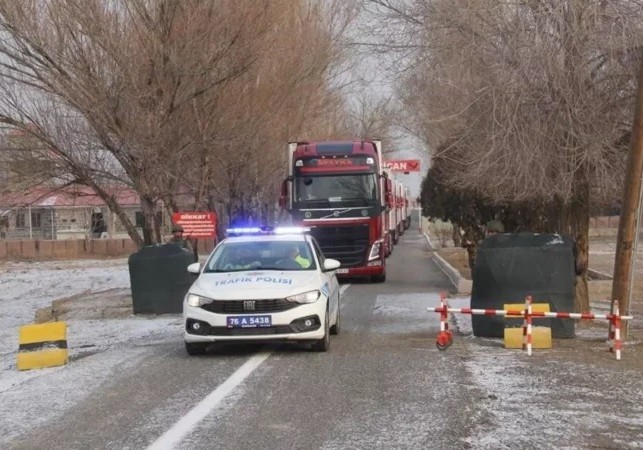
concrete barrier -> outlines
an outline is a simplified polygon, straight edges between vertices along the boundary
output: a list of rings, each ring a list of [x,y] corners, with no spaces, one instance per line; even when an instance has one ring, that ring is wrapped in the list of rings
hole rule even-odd
[[[429,249],[433,251],[432,259],[449,279],[456,290],[458,294],[471,294],[472,286],[472,280],[469,280],[462,276],[460,272],[436,252],[437,247],[433,245],[429,237],[425,232],[424,234]]]

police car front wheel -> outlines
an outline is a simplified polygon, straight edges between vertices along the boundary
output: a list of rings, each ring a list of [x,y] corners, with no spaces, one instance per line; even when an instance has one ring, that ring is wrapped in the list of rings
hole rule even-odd
[[[195,343],[185,342],[185,347],[188,354],[188,355],[193,356],[202,355],[206,353],[208,343]]]
[[[324,337],[312,345],[312,349],[317,352],[325,352],[329,350],[330,346],[330,335],[329,316],[329,312],[328,307],[326,310],[324,324]]]

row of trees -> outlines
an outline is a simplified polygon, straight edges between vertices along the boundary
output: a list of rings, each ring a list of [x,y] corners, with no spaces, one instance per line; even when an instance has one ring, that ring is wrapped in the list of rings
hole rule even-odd
[[[628,150],[643,29],[643,4],[634,1],[532,0],[513,2],[498,0],[370,0],[371,12],[385,19],[391,27],[379,31],[384,38],[378,49],[405,62],[397,88],[405,110],[404,125],[433,150],[433,166],[423,186],[423,205],[428,215],[455,221],[474,242],[481,235],[483,221],[499,214],[509,222],[510,228],[565,233],[576,238],[580,276],[577,285],[577,309],[588,310],[587,283],[589,210],[597,205],[612,204],[622,195],[623,174]]]
[[[285,150],[288,140],[361,136],[359,129],[377,122],[370,119],[379,112],[361,108],[352,115],[343,95],[351,80],[346,75],[350,55],[342,41],[357,12],[351,3],[335,0],[321,3],[304,0],[61,0],[53,2],[0,0],[0,29],[4,36],[0,43],[0,122],[6,125],[0,157],[15,173],[13,189],[25,189],[37,184],[53,182],[56,186],[75,183],[90,186],[119,218],[134,241],[141,245],[160,242],[162,231],[157,213],[161,201],[170,213],[181,208],[215,210],[222,219],[233,217],[259,221],[272,218],[281,180],[285,171]],[[145,222],[142,235],[116,202],[109,188],[115,184],[131,186],[140,196]]]

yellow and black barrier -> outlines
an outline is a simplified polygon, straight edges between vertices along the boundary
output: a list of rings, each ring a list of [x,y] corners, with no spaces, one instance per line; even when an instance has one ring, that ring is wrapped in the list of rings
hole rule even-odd
[[[542,349],[547,349],[552,348],[552,335],[551,326],[547,325],[532,326],[532,344],[533,348]],[[523,331],[522,327],[511,327],[506,324],[504,330],[504,347],[508,349],[521,349],[523,346]],[[550,313],[550,305],[547,303],[532,303],[532,311]],[[520,311],[525,309],[525,304],[503,304],[504,310]],[[512,319],[511,320],[516,321],[519,319]],[[506,320],[509,317],[505,316]]]
[[[51,322],[42,324],[21,326],[19,330],[19,349],[17,357],[17,366],[18,370],[23,370],[52,367],[66,364],[68,361],[68,355],[66,331],[66,322]]]

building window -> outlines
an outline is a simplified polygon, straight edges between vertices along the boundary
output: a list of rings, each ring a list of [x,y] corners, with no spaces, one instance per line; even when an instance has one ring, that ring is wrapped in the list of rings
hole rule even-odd
[[[143,213],[141,212],[143,211],[136,211],[135,214],[135,226],[138,227],[142,228],[143,227],[145,222]]]
[[[20,212],[16,214],[16,228],[26,228],[26,216],[24,212]]]
[[[39,212],[32,212],[31,215],[31,224],[32,228],[41,228],[42,224],[42,220],[41,213]]]

